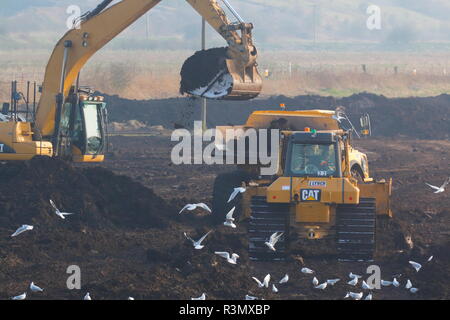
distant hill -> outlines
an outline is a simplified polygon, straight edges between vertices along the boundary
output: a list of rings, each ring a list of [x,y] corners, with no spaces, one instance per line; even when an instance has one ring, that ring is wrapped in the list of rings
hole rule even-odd
[[[255,38],[261,48],[286,48],[295,49],[301,43],[314,41],[325,42],[402,43],[426,41],[446,42],[450,40],[450,0],[380,0],[376,1],[354,0],[230,0],[243,18],[255,24]],[[74,4],[79,5],[83,12],[90,10],[102,1],[98,0],[2,0],[0,11],[0,48],[22,48],[51,47],[60,36],[66,31],[67,7]],[[148,14],[148,19],[142,18],[111,43],[111,48],[193,48],[198,46],[200,19],[185,1],[175,0],[164,0]],[[368,5],[375,3],[380,6],[382,15],[382,30],[369,31],[366,26]],[[209,44],[224,43],[211,31],[209,35]]]

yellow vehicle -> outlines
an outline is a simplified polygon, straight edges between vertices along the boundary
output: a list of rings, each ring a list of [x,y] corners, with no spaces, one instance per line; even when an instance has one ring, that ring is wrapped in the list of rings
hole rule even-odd
[[[287,252],[289,240],[295,232],[295,239],[311,240],[335,238],[337,255],[343,260],[372,260],[376,249],[376,217],[391,217],[390,200],[392,180],[375,181],[370,176],[367,156],[352,147],[352,134],[359,134],[345,114],[340,112],[321,110],[307,111],[254,111],[243,126],[216,127],[225,138],[227,130],[235,130],[241,133],[233,140],[246,139],[249,129],[278,129],[280,133],[277,157],[276,175],[260,176],[261,163],[250,164],[246,155],[246,162],[238,166],[240,170],[219,175],[215,181],[213,195],[213,210],[217,215],[217,220],[221,222],[228,210],[236,205],[235,215],[239,215],[239,219],[248,219],[249,250],[250,256],[253,260],[283,259]],[[246,189],[238,203],[226,203],[232,189],[240,186]],[[265,244],[274,232],[284,232],[274,251],[270,250]],[[360,134],[368,134],[370,130],[370,120],[367,115],[361,119],[362,129]]]
[[[0,118],[0,160],[27,160],[37,156],[53,156],[80,162],[103,162],[106,143],[106,130],[107,116],[106,107],[102,97],[94,96],[88,91],[80,89],[79,76],[81,69],[94,54],[134,22],[158,4],[162,0],[122,0],[113,5],[109,6],[113,0],[104,0],[93,10],[87,13],[74,22],[74,28],[67,32],[57,44],[47,65],[39,102],[31,121],[20,117],[18,106],[19,102],[24,95],[17,92],[15,84],[13,85],[10,103],[4,104]],[[222,56],[216,57],[212,60],[207,58],[211,51],[204,51],[202,57],[207,65],[202,68],[216,70],[217,74],[204,78],[197,74],[197,83],[185,79],[193,74],[185,73],[181,81],[186,93],[207,98],[222,99],[239,99],[244,100],[256,97],[262,89],[262,81],[256,68],[257,51],[252,42],[252,24],[243,22],[227,1],[223,1],[238,19],[238,23],[232,23],[216,0],[186,0],[229,44]],[[184,71],[195,68],[190,63],[200,63],[194,59],[188,59],[183,67]],[[210,61],[215,61],[217,65],[211,65]]]

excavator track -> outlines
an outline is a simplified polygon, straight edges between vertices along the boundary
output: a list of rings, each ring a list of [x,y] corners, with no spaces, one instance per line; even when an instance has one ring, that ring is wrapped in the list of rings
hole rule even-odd
[[[265,196],[253,196],[251,202],[251,217],[248,225],[249,245],[249,254],[250,260],[257,261],[281,261],[285,260],[288,247],[289,229],[289,204],[281,204],[267,203]],[[284,234],[275,246],[276,250],[275,252],[270,250],[264,243],[269,240],[270,236],[276,232],[284,232]]]
[[[360,203],[356,205],[345,204],[337,206],[336,218],[337,216],[336,233],[337,247],[339,260],[344,261],[372,261],[376,250],[376,199],[372,198],[361,198]]]

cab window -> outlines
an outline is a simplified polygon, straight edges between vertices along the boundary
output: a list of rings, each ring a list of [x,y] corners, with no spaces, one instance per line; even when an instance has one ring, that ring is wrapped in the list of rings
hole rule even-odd
[[[289,170],[292,175],[301,176],[326,177],[335,176],[337,172],[336,159],[336,152],[334,144],[302,144],[294,143],[292,147],[289,164]]]
[[[83,107],[86,131],[86,139],[87,143],[86,154],[95,154],[101,152],[103,142],[102,140],[102,136],[101,121],[100,114],[98,109],[98,105],[94,104],[84,104]]]

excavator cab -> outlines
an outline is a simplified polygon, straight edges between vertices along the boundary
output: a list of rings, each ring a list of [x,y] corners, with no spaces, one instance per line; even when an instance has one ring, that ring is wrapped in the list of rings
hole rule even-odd
[[[61,157],[70,158],[75,162],[103,162],[105,147],[107,144],[107,113],[106,104],[103,100],[103,97],[99,97],[85,96],[81,95],[74,103],[66,102],[63,106],[60,123],[59,134],[56,138],[56,145],[58,146],[57,155]]]
[[[107,115],[106,107],[106,103],[99,101],[88,101],[81,101],[79,111],[75,120],[73,135],[73,144],[72,148],[73,154],[73,161],[78,162],[102,162],[104,159],[104,153],[107,139],[106,132],[106,119]]]
[[[17,90],[17,85],[13,81],[12,90],[12,97],[24,97],[24,105],[19,105],[19,99],[14,99],[12,104],[4,103],[0,117],[0,161],[29,160],[37,156],[55,157],[76,162],[102,162],[107,144],[107,113],[106,104],[103,97],[93,95],[91,90],[85,91],[72,88],[67,100],[56,99],[60,102],[55,109],[55,115],[50,123],[55,128],[52,134],[44,135],[42,131],[33,120],[36,116],[36,112],[27,110],[30,106],[35,105],[35,101],[30,101],[28,95],[26,97]]]

